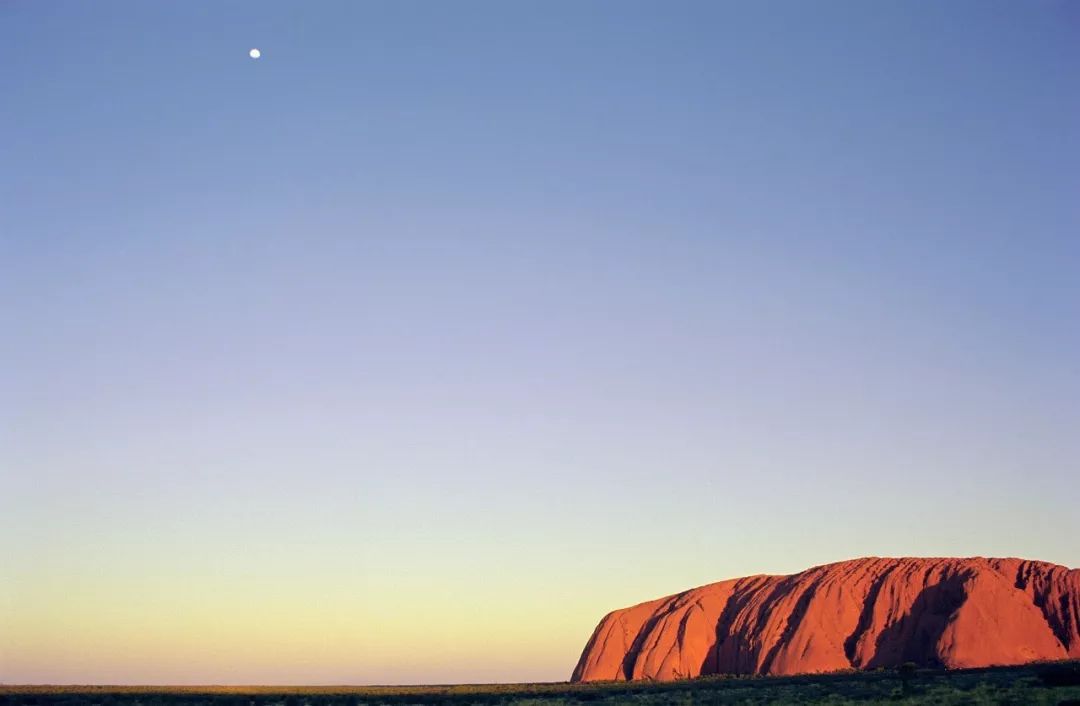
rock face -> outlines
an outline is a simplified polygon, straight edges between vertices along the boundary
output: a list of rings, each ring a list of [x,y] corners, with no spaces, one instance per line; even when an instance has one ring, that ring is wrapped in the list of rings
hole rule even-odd
[[[574,671],[572,681],[653,679],[666,680],[718,673],[783,675],[896,666],[910,660],[920,665],[958,668],[1015,664],[1038,660],[1080,658],[1080,570],[1038,561],[983,558],[864,558],[812,568],[790,576],[758,575],[711,584],[613,612],[602,619],[587,644]]]

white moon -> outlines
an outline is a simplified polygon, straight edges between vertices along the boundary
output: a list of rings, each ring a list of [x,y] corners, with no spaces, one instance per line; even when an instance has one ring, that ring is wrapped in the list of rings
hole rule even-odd
[[[254,48],[249,51],[249,56],[253,59],[258,59],[261,55],[260,49]]]

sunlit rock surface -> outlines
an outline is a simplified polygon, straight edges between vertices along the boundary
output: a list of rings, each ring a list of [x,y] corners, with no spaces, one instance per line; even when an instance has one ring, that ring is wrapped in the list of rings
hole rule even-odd
[[[753,576],[719,582],[609,613],[597,626],[572,674],[572,681],[653,679],[667,680],[719,673],[780,675],[895,666],[908,661],[921,665],[963,668],[1080,657],[1080,570],[1043,562],[1014,559],[970,558],[864,558],[812,568],[790,576]]]

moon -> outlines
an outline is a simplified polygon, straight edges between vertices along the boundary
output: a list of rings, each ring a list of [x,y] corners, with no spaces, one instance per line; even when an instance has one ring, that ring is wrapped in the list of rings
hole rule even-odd
[[[256,48],[252,48],[249,52],[249,56],[253,59],[257,59],[260,58],[261,54],[260,50]]]

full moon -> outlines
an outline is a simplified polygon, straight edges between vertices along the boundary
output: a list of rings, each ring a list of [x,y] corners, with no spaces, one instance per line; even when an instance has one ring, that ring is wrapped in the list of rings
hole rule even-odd
[[[249,56],[253,59],[258,59],[261,55],[260,49],[254,48],[249,51]]]

